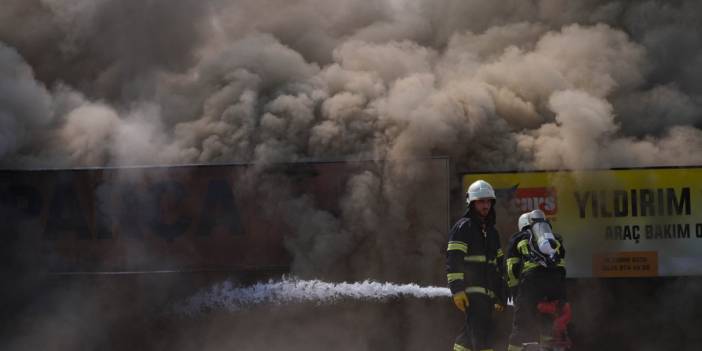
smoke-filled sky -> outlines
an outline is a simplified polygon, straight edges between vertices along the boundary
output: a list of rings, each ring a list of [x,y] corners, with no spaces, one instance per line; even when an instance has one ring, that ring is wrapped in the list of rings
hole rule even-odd
[[[364,158],[385,159],[448,155],[475,169],[570,169],[619,166],[699,164],[701,160],[702,77],[702,27],[697,17],[702,8],[698,1],[561,1],[369,0],[239,1],[217,0],[143,1],[7,0],[0,11],[0,165],[6,168],[229,162],[268,162],[314,159]]]

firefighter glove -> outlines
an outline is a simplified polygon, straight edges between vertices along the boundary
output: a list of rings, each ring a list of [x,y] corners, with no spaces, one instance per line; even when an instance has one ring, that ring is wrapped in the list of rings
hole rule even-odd
[[[456,307],[460,310],[464,312],[465,312],[467,307],[469,306],[469,302],[468,297],[465,291],[461,291],[454,294],[453,295],[453,301]]]
[[[494,304],[494,308],[496,312],[502,312],[504,310],[504,306],[503,305],[498,303],[499,304]]]

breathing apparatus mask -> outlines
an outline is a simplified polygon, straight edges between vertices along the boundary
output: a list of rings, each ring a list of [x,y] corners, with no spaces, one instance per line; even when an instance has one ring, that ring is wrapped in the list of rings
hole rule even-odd
[[[550,224],[544,219],[535,219],[531,225],[530,229],[534,236],[539,251],[543,254],[549,257],[553,257],[555,255],[557,246],[557,242]]]

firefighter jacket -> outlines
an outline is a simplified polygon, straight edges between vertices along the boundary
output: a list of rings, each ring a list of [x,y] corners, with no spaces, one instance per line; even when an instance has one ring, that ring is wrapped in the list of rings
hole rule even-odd
[[[530,230],[526,229],[514,234],[511,239],[507,251],[506,265],[507,281],[510,291],[514,290],[520,283],[524,279],[532,272],[538,270],[552,270],[561,271],[565,276],[565,249],[561,235],[554,234],[557,243],[556,252],[552,259],[544,260],[543,255],[536,252],[537,248],[535,239]]]
[[[495,218],[494,209],[491,209],[490,215],[484,221],[470,210],[454,224],[450,232],[447,253],[447,263],[446,268],[449,287],[453,294],[462,291],[469,293],[479,293],[487,295],[501,303],[506,302],[506,285],[503,277],[504,255],[500,247],[499,235],[495,227]]]

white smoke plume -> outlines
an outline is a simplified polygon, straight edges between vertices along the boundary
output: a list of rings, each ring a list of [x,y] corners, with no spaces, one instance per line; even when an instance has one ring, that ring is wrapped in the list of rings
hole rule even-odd
[[[258,283],[245,287],[237,287],[229,281],[217,284],[192,296],[182,303],[175,306],[174,311],[179,314],[191,316],[214,310],[225,310],[231,312],[254,307],[259,304],[274,305],[309,302],[320,304],[327,304],[346,299],[379,302],[392,298],[410,297],[415,298],[446,298],[451,296],[449,289],[440,287],[421,287],[415,284],[405,284],[401,285],[369,281],[350,283],[330,283],[317,280],[307,281],[287,278],[276,282]]]

